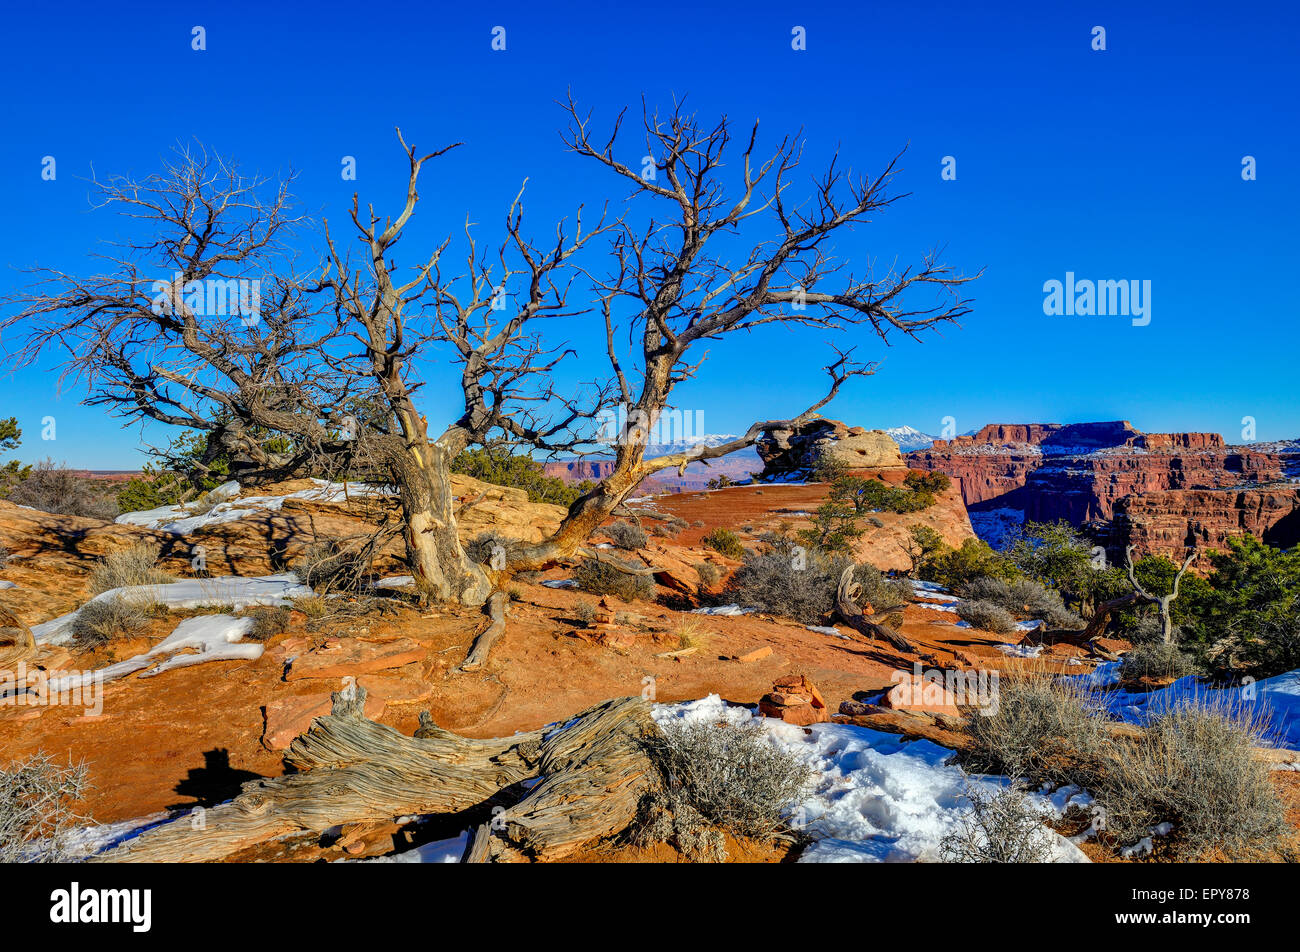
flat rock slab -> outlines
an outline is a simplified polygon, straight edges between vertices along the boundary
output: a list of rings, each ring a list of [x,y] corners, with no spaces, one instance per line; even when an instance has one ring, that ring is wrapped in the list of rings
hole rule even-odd
[[[288,748],[294,739],[306,731],[315,718],[328,715],[332,708],[331,694],[327,692],[319,695],[306,695],[280,699],[267,704],[265,710],[265,726],[262,742],[268,750],[283,750]],[[384,712],[387,703],[383,697],[368,696],[365,705],[365,716],[376,721]]]
[[[285,680],[339,678],[395,668],[421,661],[426,657],[426,646],[408,638],[400,638],[392,641],[378,642],[355,639],[339,639],[294,658],[285,675]]]

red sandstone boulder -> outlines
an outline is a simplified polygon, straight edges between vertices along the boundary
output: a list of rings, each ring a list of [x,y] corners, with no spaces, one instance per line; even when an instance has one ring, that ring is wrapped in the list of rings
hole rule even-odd
[[[910,675],[897,683],[887,693],[882,702],[883,707],[895,710],[920,711],[937,714],[960,715],[956,699],[941,681]]]

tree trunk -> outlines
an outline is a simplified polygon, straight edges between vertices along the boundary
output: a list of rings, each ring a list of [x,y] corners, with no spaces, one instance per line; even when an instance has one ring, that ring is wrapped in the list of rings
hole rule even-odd
[[[917,650],[908,639],[886,626],[869,621],[855,601],[860,588],[853,577],[854,566],[848,566],[842,575],[837,592],[836,601],[836,612],[845,623],[861,634],[874,639],[878,637],[883,639],[900,651],[913,653]]]
[[[476,607],[485,604],[493,587],[483,569],[469,559],[460,544],[457,533],[455,499],[451,488],[448,453],[436,444],[408,445],[396,469],[396,479],[404,520],[404,536],[410,565],[418,591],[438,601],[455,602]]]

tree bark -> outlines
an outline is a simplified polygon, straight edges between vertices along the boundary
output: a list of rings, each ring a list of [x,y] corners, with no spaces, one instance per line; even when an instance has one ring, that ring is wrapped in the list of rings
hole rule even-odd
[[[917,649],[908,639],[886,626],[869,621],[855,601],[861,588],[853,577],[854,566],[848,566],[842,575],[837,592],[836,601],[836,612],[845,623],[861,634],[873,639],[880,637],[900,651],[915,653]]]
[[[219,861],[256,844],[294,832],[323,832],[336,825],[390,821],[397,816],[461,812],[524,780],[544,776],[528,797],[503,814],[501,837],[480,832],[486,858],[552,858],[577,847],[582,841],[619,832],[631,821],[642,790],[654,779],[641,752],[640,736],[655,729],[646,701],[638,698],[611,700],[584,711],[559,729],[530,731],[504,738],[479,740],[465,738],[435,726],[425,717],[414,738],[364,718],[364,687],[350,697],[335,693],[332,714],[319,718],[291,746],[285,760],[297,773],[247,782],[236,799],[206,811],[198,828],[189,814],[181,816],[91,859],[96,862],[180,862]]]

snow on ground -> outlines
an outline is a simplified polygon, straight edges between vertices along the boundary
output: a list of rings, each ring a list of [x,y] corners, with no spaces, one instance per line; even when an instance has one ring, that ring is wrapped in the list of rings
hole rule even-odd
[[[959,597],[947,593],[947,589],[943,586],[936,583],[913,579],[909,579],[914,595],[940,602],[953,603],[960,601]]]
[[[805,629],[818,633],[837,637],[848,640],[848,636],[839,631],[838,629],[832,626],[823,626],[807,625]]]
[[[4,580],[0,580],[0,590],[6,590],[13,589],[17,587],[15,583],[11,581]]]
[[[1140,722],[1152,714],[1167,710],[1183,701],[1202,701],[1265,717],[1268,722],[1268,739],[1278,747],[1300,750],[1300,669],[1262,680],[1229,688],[1213,688],[1199,682],[1195,676],[1184,677],[1163,688],[1147,692],[1133,692],[1122,689],[1097,691],[1096,698],[1112,716],[1128,722]],[[1091,688],[1109,687],[1119,682],[1120,662],[1106,662],[1089,674],[1076,676],[1080,683]]]
[[[999,644],[995,646],[997,650],[1009,656],[1025,658],[1035,658],[1039,657],[1044,647],[1040,645],[1025,645]]]
[[[719,616],[739,616],[752,613],[754,609],[743,609],[735,603],[724,605],[707,607],[703,607],[691,610],[691,613]]]
[[[189,609],[212,605],[231,606],[235,611],[251,605],[288,605],[293,598],[310,596],[314,593],[291,573],[270,576],[246,578],[224,577],[193,579],[164,584],[136,586],[113,589],[96,596],[87,603],[122,598],[137,598],[144,602],[158,604],[175,609]],[[81,609],[30,628],[37,643],[64,644],[70,638],[72,625]]]
[[[357,860],[341,860],[337,862],[384,863],[459,863],[469,845],[470,831],[466,830],[456,837],[432,842],[401,852],[383,856]]]
[[[996,550],[1003,550],[1012,542],[1024,523],[1025,514],[1022,509],[1000,508],[987,511],[973,511],[968,513],[971,525],[978,538],[987,543]]]
[[[552,579],[550,580],[544,580],[540,583],[544,586],[555,589],[574,589],[578,588],[578,583],[570,579]]]
[[[263,644],[242,642],[242,638],[252,630],[254,620],[226,615],[206,615],[184,619],[169,636],[146,652],[97,670],[51,679],[47,688],[50,693],[68,692],[89,684],[117,680],[143,670],[141,677],[151,677],[168,670],[217,660],[257,660],[265,650]]]
[[[255,496],[239,497],[240,484],[232,480],[206,493],[206,500],[217,502],[205,513],[196,513],[196,505],[165,506],[150,510],[122,514],[116,518],[115,523],[135,525],[179,535],[185,535],[207,526],[234,521],[261,511],[279,511],[285,499],[307,499],[325,502],[341,501],[352,496],[390,495],[394,490],[362,484],[341,484],[314,478],[315,487],[281,496]]]
[[[947,764],[953,751],[924,740],[904,741],[901,736],[845,724],[816,724],[807,735],[803,729],[774,719],[756,718],[748,709],[726,704],[715,694],[700,700],[654,707],[654,718],[662,725],[677,719],[744,724],[758,719],[775,744],[795,754],[815,771],[812,791],[805,800],[792,806],[791,819],[815,839],[800,858],[800,862],[847,862],[936,861],[943,836],[958,828],[966,808],[965,793],[967,782],[994,789],[1008,782],[1006,778],[982,776],[967,778],[959,768]],[[1091,800],[1076,790],[1062,790],[1052,797],[1036,794],[1032,797],[1044,808],[1059,814],[1072,802],[1083,807]],[[1088,862],[1078,847],[1054,833],[1053,843],[1057,862]]]
[[[392,576],[379,579],[371,584],[371,588],[381,590],[399,589],[414,586],[416,581],[413,576]]]

